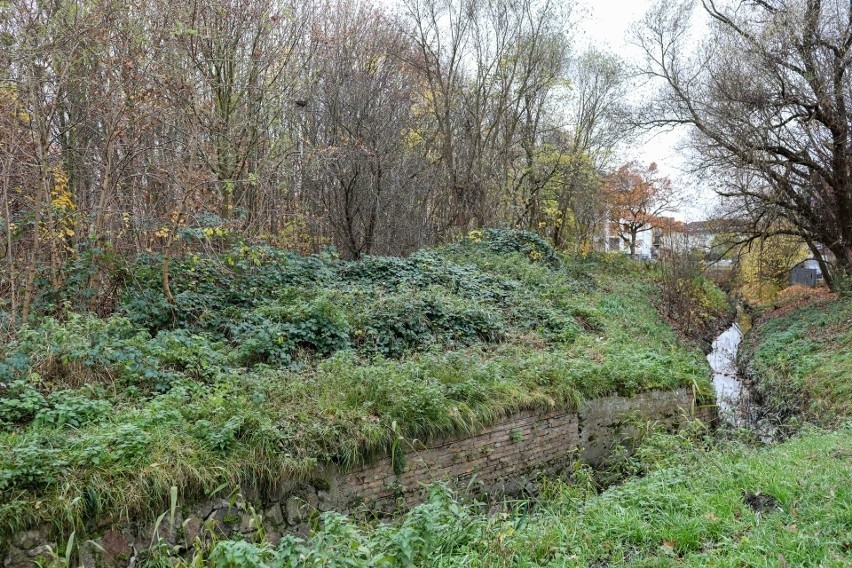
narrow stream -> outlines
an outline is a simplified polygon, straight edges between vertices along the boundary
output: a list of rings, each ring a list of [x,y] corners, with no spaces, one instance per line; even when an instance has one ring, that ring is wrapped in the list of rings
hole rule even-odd
[[[743,404],[744,388],[739,376],[736,360],[737,354],[743,335],[738,324],[734,323],[731,327],[718,336],[713,343],[707,358],[713,372],[713,383],[721,419],[734,427],[746,426],[746,422],[743,410]]]
[[[739,324],[735,323],[716,338],[707,357],[713,373],[713,382],[720,418],[727,427],[736,429],[747,428],[766,444],[776,439],[779,433],[779,429],[760,417],[759,409],[754,405],[747,385],[741,380],[737,364],[737,354],[743,335]],[[747,326],[748,321],[744,320]]]

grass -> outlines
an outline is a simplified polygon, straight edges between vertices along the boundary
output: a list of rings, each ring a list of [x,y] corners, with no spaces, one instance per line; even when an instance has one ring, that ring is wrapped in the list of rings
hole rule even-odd
[[[791,289],[776,302],[777,307],[764,313],[756,323],[744,347],[743,358],[749,374],[755,377],[755,390],[760,398],[766,414],[780,421],[803,420],[829,425],[843,421],[852,415],[852,298],[817,292],[804,292]]]
[[[170,487],[177,486],[188,501],[241,483],[269,489],[286,476],[308,477],[321,463],[355,465],[388,448],[398,434],[418,439],[474,430],[518,409],[573,408],[584,398],[694,385],[705,398],[710,392],[706,362],[698,348],[677,335],[654,308],[658,288],[647,268],[616,257],[559,260],[545,244],[531,235],[493,230],[444,249],[421,252],[409,259],[372,258],[357,264],[324,257],[302,257],[266,248],[238,247],[214,258],[189,257],[172,262],[175,306],[161,300],[157,258],[127,267],[127,282],[117,313],[105,319],[67,310],[63,319],[38,318],[0,353],[0,378],[6,385],[0,411],[0,538],[48,522],[61,534],[84,530],[94,518],[151,520],[168,507]]]
[[[578,471],[574,484],[548,484],[536,503],[516,502],[508,513],[490,516],[474,506],[458,503],[444,487],[434,487],[431,500],[392,525],[359,525],[330,512],[322,526],[307,541],[286,537],[277,548],[263,542],[214,541],[185,562],[215,566],[424,566],[509,567],[542,566],[726,567],[755,566],[852,566],[852,424],[849,420],[852,337],[852,300],[814,292],[788,291],[757,321],[747,337],[744,358],[769,409],[799,421],[798,431],[781,443],[756,447],[733,440],[708,437],[700,430],[673,435],[653,434],[640,446],[637,453],[618,464],[619,474],[629,476],[622,484],[598,493],[591,472]],[[828,430],[801,421],[822,423]]]
[[[219,566],[467,566],[471,567],[534,566],[848,566],[852,561],[852,431],[849,425],[833,433],[811,429],[780,445],[755,450],[732,442],[708,451],[688,440],[662,435],[652,437],[637,460],[646,460],[647,474],[600,494],[583,484],[551,486],[531,513],[525,505],[503,516],[486,516],[476,509],[457,503],[442,487],[434,487],[431,501],[416,508],[396,525],[358,526],[335,514],[327,514],[323,527],[306,542],[286,537],[276,549],[264,543],[221,542],[206,550],[196,550],[194,561]]]

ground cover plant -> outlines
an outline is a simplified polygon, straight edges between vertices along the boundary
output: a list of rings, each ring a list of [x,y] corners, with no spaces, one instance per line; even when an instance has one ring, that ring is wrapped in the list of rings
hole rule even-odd
[[[782,293],[756,323],[744,346],[742,357],[743,366],[751,376],[764,416],[780,424],[805,420],[828,425],[840,423],[852,415],[852,310],[852,297],[793,287]]]
[[[328,255],[306,257],[263,246],[238,245],[219,254],[171,260],[172,304],[161,293],[160,258],[143,258],[128,267],[116,312],[104,318],[66,308],[61,317],[38,317],[0,352],[0,494],[0,537],[49,521],[61,534],[76,529],[83,538],[87,521],[109,515],[152,520],[165,508],[173,485],[189,500],[245,481],[264,489],[291,475],[308,475],[320,464],[331,462],[347,467],[387,449],[398,435],[420,439],[452,432],[471,431],[517,409],[573,407],[583,398],[689,385],[709,397],[707,366],[700,351],[675,333],[654,307],[658,291],[652,270],[619,257],[560,259],[541,238],[522,232],[488,230],[474,233],[460,243],[400,258],[367,258],[355,264]]]
[[[395,523],[374,526],[359,524],[330,512],[309,539],[285,538],[275,547],[259,535],[255,542],[213,540],[195,550],[192,558],[180,562],[218,566],[482,566],[852,566],[852,425],[849,421],[849,299],[819,292],[789,290],[758,320],[747,337],[745,359],[758,381],[766,380],[760,392],[793,412],[792,400],[805,401],[795,409],[800,423],[794,435],[781,443],[756,446],[727,437],[710,436],[701,425],[676,435],[652,433],[634,454],[617,465],[626,481],[600,492],[593,480],[600,475],[578,471],[573,484],[552,483],[535,502],[517,502],[503,515],[488,515],[474,505],[459,503],[445,488],[434,486],[431,499]],[[835,428],[829,431],[800,421],[818,421]]]

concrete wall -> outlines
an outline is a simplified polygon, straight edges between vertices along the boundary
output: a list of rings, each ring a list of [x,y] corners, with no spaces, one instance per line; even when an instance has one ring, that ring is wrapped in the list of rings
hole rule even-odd
[[[271,494],[261,495],[251,487],[244,487],[230,499],[213,499],[200,504],[184,504],[178,509],[174,528],[166,518],[155,535],[153,525],[95,526],[85,540],[92,538],[98,546],[87,543],[80,547],[79,562],[87,566],[103,565],[126,566],[158,536],[172,545],[189,549],[196,538],[211,530],[225,537],[239,533],[250,537],[259,520],[273,542],[283,533],[308,534],[311,521],[321,512],[333,510],[354,515],[385,516],[425,501],[427,483],[445,480],[462,495],[492,504],[509,497],[536,495],[541,477],[565,477],[577,460],[597,465],[618,444],[630,446],[637,433],[649,420],[675,431],[694,416],[710,424],[716,415],[713,407],[695,408],[691,390],[682,389],[673,391],[653,391],[630,397],[608,397],[585,402],[578,411],[524,412],[507,417],[474,434],[454,436],[426,442],[402,441],[391,453],[367,465],[345,472],[330,466],[310,480],[291,480],[282,484]],[[34,559],[45,554],[47,545],[56,550],[56,541],[47,527],[15,535],[5,555],[4,567],[31,566]]]

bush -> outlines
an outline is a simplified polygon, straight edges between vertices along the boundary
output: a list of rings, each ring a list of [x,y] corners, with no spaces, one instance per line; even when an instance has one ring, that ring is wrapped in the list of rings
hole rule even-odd
[[[26,423],[32,420],[37,413],[48,406],[46,398],[25,380],[16,380],[7,385],[2,391],[3,395],[0,399],[0,428]]]
[[[555,269],[561,267],[561,262],[550,244],[539,235],[531,232],[506,229],[484,229],[471,231],[463,241],[457,246],[472,248],[480,248],[496,254],[518,253],[535,263],[540,263]]]
[[[74,428],[79,428],[85,424],[99,421],[105,418],[113,407],[109,400],[94,399],[78,395],[71,391],[57,391],[50,394],[47,398],[47,404],[34,415],[33,422],[41,427],[46,425],[56,427],[66,426]]]
[[[681,343],[648,301],[658,292],[642,267],[623,261],[616,269],[593,255],[570,263],[567,269],[546,260],[551,252],[529,236],[487,232],[485,238],[397,259],[368,258],[357,264],[325,256],[303,257],[264,247],[238,246],[208,258],[193,256],[173,260],[174,306],[162,301],[157,258],[143,258],[133,266],[134,286],[124,291],[120,312],[106,319],[67,311],[65,320],[38,317],[12,341],[0,347],[0,378],[6,386],[0,400],[0,462],[3,488],[14,488],[10,505],[0,505],[0,536],[56,519],[83,522],[123,509],[133,518],[155,517],[172,484],[191,497],[247,480],[264,488],[287,476],[306,478],[328,462],[350,467],[400,442],[474,430],[521,409],[576,408],[584,398],[707,383],[706,363],[701,353]]]

